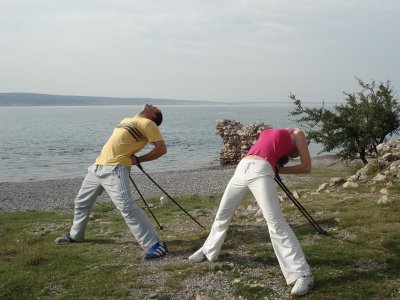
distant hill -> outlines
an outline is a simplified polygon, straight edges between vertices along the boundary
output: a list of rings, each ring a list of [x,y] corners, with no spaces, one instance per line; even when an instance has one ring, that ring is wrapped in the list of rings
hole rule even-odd
[[[177,100],[171,99],[141,98],[120,98],[112,97],[78,96],[54,95],[49,94],[27,93],[0,93],[0,106],[85,106],[108,105],[141,105],[145,103],[150,103],[156,105],[180,105],[184,104],[189,105],[197,105],[206,104],[211,105],[219,102],[203,101]]]

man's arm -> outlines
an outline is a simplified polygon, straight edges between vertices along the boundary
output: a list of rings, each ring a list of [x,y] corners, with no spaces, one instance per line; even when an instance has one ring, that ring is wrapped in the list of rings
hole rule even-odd
[[[167,153],[167,148],[165,143],[162,139],[162,141],[153,142],[154,147],[152,150],[145,154],[139,157],[138,156],[139,163],[140,163],[157,159],[158,158]],[[137,156],[133,155],[131,157],[133,165],[136,165],[136,157]]]

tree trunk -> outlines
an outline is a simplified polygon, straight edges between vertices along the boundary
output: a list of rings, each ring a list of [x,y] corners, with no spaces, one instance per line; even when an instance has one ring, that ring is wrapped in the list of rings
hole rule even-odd
[[[365,165],[369,164],[368,163],[368,162],[366,158],[366,154],[365,150],[363,150],[359,152],[360,158],[364,164]]]

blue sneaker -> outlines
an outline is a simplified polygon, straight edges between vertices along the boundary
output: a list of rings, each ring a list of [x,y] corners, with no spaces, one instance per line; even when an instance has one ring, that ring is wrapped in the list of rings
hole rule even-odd
[[[152,246],[147,252],[144,257],[144,260],[148,260],[160,258],[168,253],[168,249],[166,244],[163,242],[158,242]]]

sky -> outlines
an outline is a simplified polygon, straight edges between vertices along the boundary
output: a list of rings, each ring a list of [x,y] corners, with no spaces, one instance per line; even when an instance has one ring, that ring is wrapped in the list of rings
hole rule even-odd
[[[343,92],[352,93],[360,91],[356,77],[366,82],[389,82],[398,96],[400,89],[400,0],[394,0],[312,0],[192,0],[83,0],[0,0],[0,93],[13,92],[26,92],[65,95],[120,97],[134,98],[138,97],[233,102],[251,102],[290,101],[288,95],[293,94],[303,101],[341,102],[345,99]]]

